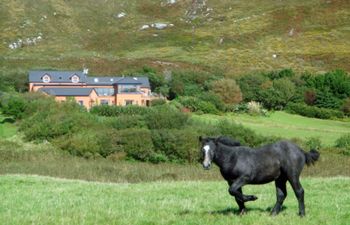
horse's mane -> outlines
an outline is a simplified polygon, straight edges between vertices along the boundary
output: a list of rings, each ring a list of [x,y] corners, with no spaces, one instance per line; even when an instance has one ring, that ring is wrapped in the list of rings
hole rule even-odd
[[[216,139],[216,140],[221,143],[228,146],[241,146],[240,142],[238,141],[225,136],[221,136]]]

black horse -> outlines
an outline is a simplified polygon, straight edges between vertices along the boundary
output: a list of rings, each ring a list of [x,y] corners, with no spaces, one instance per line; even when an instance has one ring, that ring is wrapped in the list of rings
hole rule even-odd
[[[203,168],[209,169],[212,161],[219,167],[222,175],[229,185],[229,191],[230,195],[234,196],[239,208],[240,214],[244,214],[246,210],[244,202],[257,200],[257,197],[253,195],[244,195],[242,192],[242,186],[248,184],[264,184],[275,180],[277,201],[271,213],[272,215],[276,215],[280,212],[283,202],[287,196],[286,185],[287,180],[291,184],[299,204],[299,216],[305,216],[304,195],[304,190],[300,182],[299,177],[305,164],[310,165],[319,159],[319,152],[312,150],[306,154],[300,147],[289,141],[282,141],[271,144],[255,149],[244,146],[240,146],[240,143],[225,137],[213,138],[208,137],[206,138],[199,137],[201,144],[201,149],[203,156]]]

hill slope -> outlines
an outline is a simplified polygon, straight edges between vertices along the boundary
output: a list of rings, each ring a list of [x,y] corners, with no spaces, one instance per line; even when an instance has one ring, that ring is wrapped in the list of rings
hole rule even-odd
[[[4,70],[37,68],[76,69],[86,65],[95,73],[111,74],[133,70],[145,64],[162,67],[198,67],[210,70],[220,68],[228,75],[239,74],[259,70],[269,70],[288,67],[301,71],[309,70],[315,72],[326,71],[338,68],[350,70],[350,2],[346,0],[291,0],[283,1],[277,0],[253,1],[235,0],[179,0],[175,1],[163,0],[126,1],[122,0],[77,0],[73,1],[59,0],[46,1],[42,0],[3,0],[0,6],[0,56],[0,68]],[[155,23],[164,23],[171,26],[160,30],[153,27],[141,30],[144,25],[151,25]],[[10,49],[19,46],[12,46],[20,39],[22,40],[20,48]]]

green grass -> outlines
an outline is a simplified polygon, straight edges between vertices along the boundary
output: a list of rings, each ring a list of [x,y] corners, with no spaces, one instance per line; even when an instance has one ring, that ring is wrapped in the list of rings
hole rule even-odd
[[[350,122],[337,121],[331,120],[323,120],[304,117],[297,115],[290,114],[279,111],[271,113],[267,117],[263,116],[251,116],[247,114],[227,114],[223,116],[209,115],[194,115],[193,118],[198,121],[202,121],[210,123],[215,123],[220,120],[225,119],[231,120],[241,124],[246,127],[250,128],[259,134],[266,136],[275,136],[285,138],[296,138],[304,140],[313,137],[318,137],[324,146],[333,146],[336,140],[341,136],[350,132]]]
[[[224,181],[206,182],[158,182],[131,184],[125,183],[120,184],[88,182],[73,180],[66,180],[35,176],[13,175],[0,176],[0,224],[22,225],[29,224],[131,224],[212,224],[218,225],[223,224],[316,224],[343,225],[348,224],[350,217],[350,196],[348,192],[350,185],[350,178],[339,177],[335,178],[313,178],[301,179],[305,190],[306,218],[297,217],[298,208],[296,199],[288,184],[288,196],[284,204],[284,209],[278,217],[270,217],[269,212],[275,201],[275,192],[273,184],[243,187],[246,194],[253,194],[260,198],[256,201],[247,203],[248,215],[240,216],[235,214],[237,207],[233,199],[227,192],[227,186]]]
[[[16,134],[17,130],[17,128],[14,124],[3,121],[5,120],[5,118],[4,116],[0,114],[0,138],[6,138],[11,137]]]

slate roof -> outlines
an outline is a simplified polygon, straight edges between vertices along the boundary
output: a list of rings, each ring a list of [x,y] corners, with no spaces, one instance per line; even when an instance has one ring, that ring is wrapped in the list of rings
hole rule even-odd
[[[92,88],[40,88],[39,91],[41,91],[53,96],[89,96],[90,94],[94,89]]]
[[[70,78],[74,75],[76,75],[80,77],[79,83],[85,83],[86,81],[86,75],[81,71],[29,71],[29,82],[34,83],[42,83],[42,77],[47,74],[48,75],[50,76],[51,80],[50,82],[55,83],[72,83],[71,79]]]
[[[86,75],[81,71],[29,71],[29,83],[43,83],[42,78],[45,74],[49,75],[51,79],[50,83],[45,84],[56,83],[73,83],[70,79],[75,74],[80,77],[79,83],[85,83],[88,85],[102,85],[125,84],[140,84],[141,87],[150,88],[150,85],[148,77],[120,77],[122,76],[114,77],[106,76],[90,77]]]

